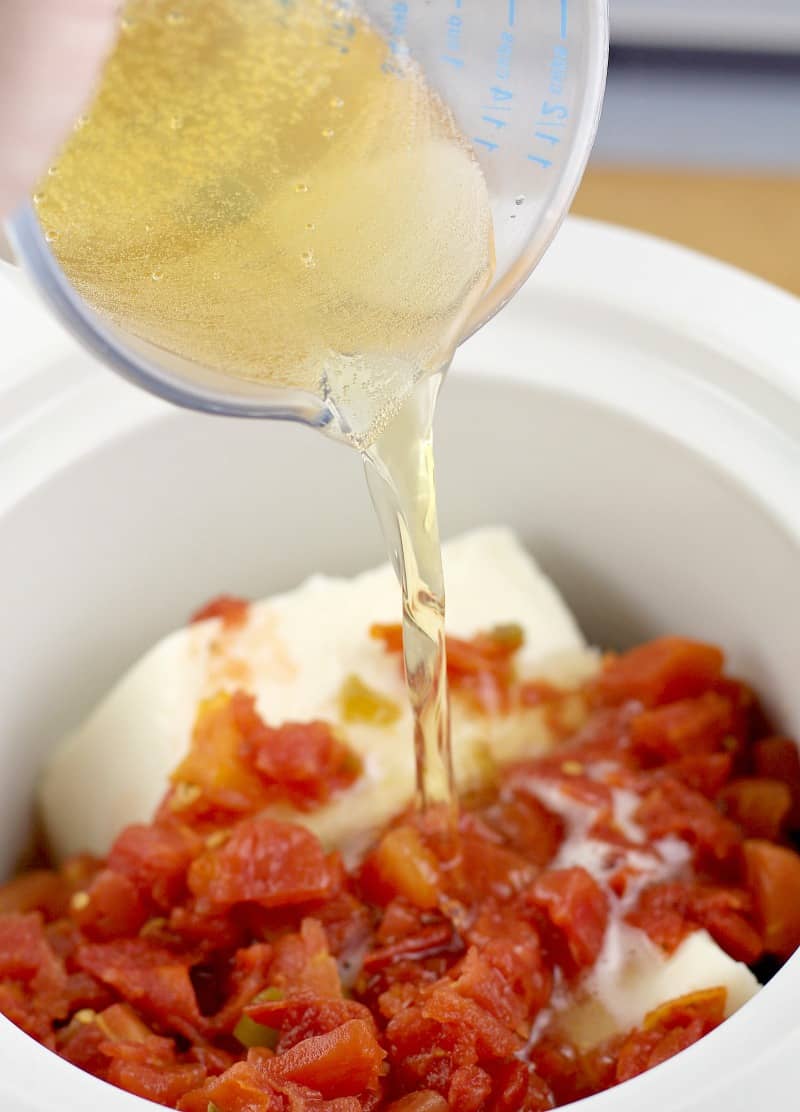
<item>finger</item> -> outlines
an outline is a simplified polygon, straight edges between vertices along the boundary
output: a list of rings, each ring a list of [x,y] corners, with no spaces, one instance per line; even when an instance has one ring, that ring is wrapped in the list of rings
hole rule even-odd
[[[0,217],[7,215],[29,193],[88,101],[102,65],[115,39],[119,0],[0,0],[3,15],[0,24]]]

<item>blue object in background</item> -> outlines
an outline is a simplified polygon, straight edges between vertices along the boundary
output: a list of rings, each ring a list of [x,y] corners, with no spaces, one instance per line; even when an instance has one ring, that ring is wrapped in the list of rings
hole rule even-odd
[[[751,172],[800,173],[800,0],[611,0],[612,48],[606,103],[593,159],[596,164],[682,167]]]

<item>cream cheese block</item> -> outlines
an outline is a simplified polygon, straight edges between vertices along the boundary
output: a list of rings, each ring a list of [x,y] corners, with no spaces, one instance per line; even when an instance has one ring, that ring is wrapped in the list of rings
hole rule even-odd
[[[389,819],[409,802],[415,788],[411,717],[398,660],[368,634],[371,624],[399,621],[401,596],[392,570],[387,565],[346,580],[315,576],[291,592],[253,604],[243,625],[231,628],[215,618],[179,630],[164,638],[131,668],[85,720],[58,744],[42,776],[39,797],[46,836],[57,859],[82,851],[104,855],[118,832],[129,823],[149,821],[165,791],[169,775],[186,755],[199,702],[219,692],[243,689],[255,695],[259,712],[269,724],[320,719],[333,723],[363,759],[366,771],[353,787],[316,813],[292,816],[312,827],[328,845],[346,846]],[[466,637],[501,623],[518,623],[526,639],[517,657],[520,674],[571,686],[595,672],[600,657],[588,647],[563,599],[510,530],[485,527],[444,545],[449,633]],[[457,701],[453,713],[454,764],[461,788],[476,782],[490,759],[500,763],[547,746],[550,735],[541,711],[490,720]],[[352,675],[399,706],[402,714],[390,725],[342,723],[339,699],[343,684]]]

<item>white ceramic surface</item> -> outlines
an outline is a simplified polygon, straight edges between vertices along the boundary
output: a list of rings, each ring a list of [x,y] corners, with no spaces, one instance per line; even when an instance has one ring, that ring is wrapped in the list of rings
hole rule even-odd
[[[447,533],[492,520],[516,526],[571,601],[590,636],[610,646],[669,630],[720,640],[735,664],[762,687],[778,720],[800,734],[800,503],[800,303],[725,267],[630,233],[575,221],[568,224],[533,280],[501,316],[462,348],[443,399],[438,434],[442,518]],[[256,595],[289,586],[313,571],[346,572],[380,559],[380,545],[355,454],[304,429],[210,418],[173,411],[97,368],[11,287],[0,283],[0,606],[5,634],[0,652],[0,831],[0,868],[8,868],[24,843],[35,773],[48,746],[147,645],[220,589]],[[800,1032],[795,1003],[800,987],[800,965],[796,958],[755,1000],[701,1044],[631,1084],[581,1103],[586,1112],[791,1112],[800,1086]],[[136,1112],[144,1103],[82,1074],[0,1020],[0,1105],[22,1112]]]

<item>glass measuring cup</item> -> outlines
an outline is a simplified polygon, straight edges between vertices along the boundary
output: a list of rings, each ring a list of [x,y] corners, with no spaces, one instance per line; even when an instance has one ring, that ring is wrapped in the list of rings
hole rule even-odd
[[[578,185],[593,139],[603,93],[607,50],[607,0],[365,0],[357,7],[389,43],[388,67],[412,58],[451,110],[479,160],[488,187],[494,228],[496,267],[494,280],[464,325],[462,340],[491,317],[528,276],[556,231]],[[17,257],[54,312],[84,345],[128,379],[179,405],[221,414],[294,420],[336,433],[338,418],[331,401],[315,393],[246,380],[195,363],[135,337],[92,310],[68,282],[45,239],[33,207],[27,204],[12,219],[8,233]],[[345,27],[354,2],[342,0],[340,12]]]

